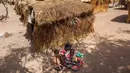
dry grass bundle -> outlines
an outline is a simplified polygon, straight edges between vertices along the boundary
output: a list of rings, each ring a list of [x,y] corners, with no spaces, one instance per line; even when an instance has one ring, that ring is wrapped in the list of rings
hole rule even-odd
[[[24,5],[22,9],[21,7],[21,15],[20,13],[21,17],[21,20],[24,24],[26,26],[28,22],[28,5]]]
[[[112,1],[110,0],[91,0],[91,2],[94,7],[94,13],[105,12],[107,11],[109,3]]]
[[[130,1],[128,1],[128,14],[127,23],[129,23],[130,21]]]
[[[8,0],[8,2],[10,5],[14,5],[14,0]]]
[[[21,0],[7,0],[8,2],[8,4],[13,5],[15,5],[19,3],[17,2]]]
[[[93,13],[93,9],[91,5],[80,2],[76,2],[64,1],[65,2],[60,1],[62,2],[52,3],[54,2],[44,3],[46,2],[36,4],[34,5],[33,6],[36,16],[34,17],[36,18],[35,29],[33,33],[33,40],[36,50],[38,50],[60,46],[64,44],[68,41],[74,41],[74,40],[82,37],[88,35],[89,32],[93,32],[94,31],[93,27],[94,17]]]
[[[28,6],[26,2],[22,1],[20,3],[19,1],[17,5],[15,5],[15,10],[17,14],[21,16],[20,20],[24,23],[25,26],[27,23],[28,10]]]

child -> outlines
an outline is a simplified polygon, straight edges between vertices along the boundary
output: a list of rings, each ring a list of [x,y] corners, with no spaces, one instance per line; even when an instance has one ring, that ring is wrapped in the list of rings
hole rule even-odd
[[[60,59],[59,50],[54,50],[54,57],[53,58],[54,68],[59,71],[62,70],[63,67],[62,67]]]

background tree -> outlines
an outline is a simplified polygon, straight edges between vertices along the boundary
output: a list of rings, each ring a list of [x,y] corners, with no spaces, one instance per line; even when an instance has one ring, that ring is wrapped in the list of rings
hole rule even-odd
[[[6,15],[2,15],[0,16],[0,20],[6,19],[5,20],[9,17],[8,14],[8,7],[6,6],[8,1],[9,0],[0,0],[0,5],[1,3],[4,7],[6,11]]]

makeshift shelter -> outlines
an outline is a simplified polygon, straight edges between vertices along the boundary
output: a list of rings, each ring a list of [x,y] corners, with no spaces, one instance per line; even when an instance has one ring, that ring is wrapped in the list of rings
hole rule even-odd
[[[35,48],[37,51],[42,50],[48,48],[55,48],[55,47],[64,45],[66,42],[71,41],[69,42],[76,40],[74,39],[78,38],[76,39],[84,37],[82,36],[87,36],[89,32],[94,32],[93,26],[94,18],[93,12],[93,8],[90,4],[86,4],[78,1],[72,2],[74,1],[60,1],[55,3],[51,2],[45,3],[47,2],[42,2],[34,4],[33,7],[35,14],[35,28],[33,32],[33,41]],[[29,26],[28,29],[30,29]],[[28,31],[27,31],[28,33],[30,32]]]

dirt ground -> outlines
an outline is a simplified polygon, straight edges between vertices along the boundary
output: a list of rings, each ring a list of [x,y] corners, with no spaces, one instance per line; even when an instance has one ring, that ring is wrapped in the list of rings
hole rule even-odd
[[[89,35],[89,36],[82,40],[79,47],[81,52],[84,53],[84,60],[85,64],[84,67],[82,67],[80,71],[76,72],[79,73],[130,73],[130,28],[130,24],[126,23],[125,23],[127,16],[127,11],[117,8],[116,9],[110,8],[112,9],[108,9],[108,12],[96,14],[96,18],[94,24],[95,33]],[[6,32],[12,33],[13,34],[9,37],[8,38],[0,37],[0,73],[58,73],[51,67],[50,62],[50,57],[52,54],[53,53],[49,50],[46,52],[38,54],[34,54],[32,51],[30,43],[25,37],[26,29],[19,20],[19,16],[15,14],[15,13],[12,6],[9,6],[9,17],[10,17],[7,21],[1,22],[0,23],[0,33],[1,35]],[[62,71],[59,73],[75,73],[75,72],[68,70],[64,70],[66,71]],[[1,4],[0,6],[1,10],[0,11],[0,16],[3,12],[4,14],[4,7],[3,9]]]

